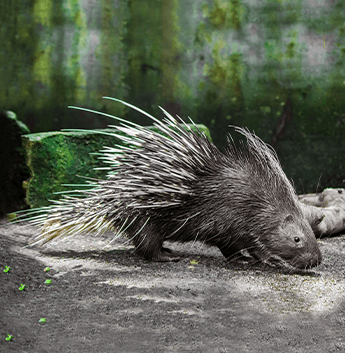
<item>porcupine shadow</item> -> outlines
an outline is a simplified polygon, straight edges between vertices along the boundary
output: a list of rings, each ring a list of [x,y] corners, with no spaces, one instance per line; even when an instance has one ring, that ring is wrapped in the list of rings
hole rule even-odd
[[[138,267],[145,267],[145,269],[157,269],[157,262],[147,260],[138,254],[135,250],[134,246],[128,244],[128,240],[124,237],[117,238],[113,243],[106,248],[91,249],[85,248],[94,243],[89,241],[95,238],[99,239],[99,236],[79,235],[72,244],[60,242],[56,245],[40,250],[40,253],[46,256],[61,259],[65,261],[73,260],[77,261],[76,266],[70,265],[71,269],[76,269],[86,267],[79,260],[102,262],[100,264],[107,264],[110,268],[114,267],[133,267],[133,264]],[[173,250],[175,256],[178,256],[179,264],[174,263],[168,268],[184,270],[186,266],[191,267],[197,267],[200,265],[207,268],[212,267],[227,269],[233,271],[248,271],[253,270],[267,273],[276,273],[277,268],[249,257],[243,257],[240,253],[239,257],[234,257],[230,260],[225,260],[217,247],[210,247],[200,242],[181,243],[171,242],[167,241],[167,246]],[[306,270],[283,266],[279,268],[279,273],[288,275],[295,274],[317,277],[321,275],[310,269]],[[113,236],[101,237],[105,244],[109,242]],[[166,269],[166,265],[161,264],[160,269]],[[191,261],[197,261],[196,265]]]
[[[193,131],[179,118],[175,119],[162,109],[165,115],[165,121],[161,122],[130,104],[119,101],[152,118],[161,133],[167,134],[169,138],[129,122],[115,128],[129,136],[123,137],[113,133],[131,146],[120,149],[109,147],[102,151],[102,158],[110,163],[108,179],[97,182],[96,187],[89,191],[83,191],[85,199],[66,197],[46,211],[46,215],[37,221],[43,228],[43,233],[37,240],[45,242],[64,234],[72,236],[80,230],[92,231],[96,228],[100,233],[114,226],[118,235],[125,233],[134,244],[137,252],[150,261],[175,261],[176,257],[163,245],[164,241],[181,242],[192,242],[196,240],[218,247],[226,258],[235,260],[245,251],[255,260],[302,269],[317,266],[322,259],[314,234],[302,211],[294,189],[281,168],[275,152],[246,129],[236,128],[247,140],[239,149],[230,141],[226,151],[222,154],[202,133]],[[58,227],[54,222],[58,213],[61,222]]]

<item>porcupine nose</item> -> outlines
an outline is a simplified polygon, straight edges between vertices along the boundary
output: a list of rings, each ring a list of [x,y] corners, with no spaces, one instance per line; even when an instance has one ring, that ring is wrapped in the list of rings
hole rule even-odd
[[[322,255],[319,249],[318,249],[312,253],[306,255],[305,258],[308,259],[309,259],[306,264],[305,267],[307,269],[315,267],[322,263]]]
[[[320,263],[321,265],[322,259],[322,255],[320,251],[319,249],[316,253],[315,252],[310,263],[310,268],[313,267],[315,267],[319,265]]]
[[[314,247],[306,252],[303,253],[303,255],[296,255],[292,263],[293,266],[299,269],[309,269],[318,266],[322,261],[322,255],[317,244],[316,243],[316,247]]]
[[[298,268],[302,268],[309,269],[318,266],[322,261],[322,255],[317,241],[314,234],[309,224],[307,223],[304,228],[304,234],[306,237],[306,241],[304,249],[305,250],[301,252],[300,257],[301,255],[300,262],[300,267]]]

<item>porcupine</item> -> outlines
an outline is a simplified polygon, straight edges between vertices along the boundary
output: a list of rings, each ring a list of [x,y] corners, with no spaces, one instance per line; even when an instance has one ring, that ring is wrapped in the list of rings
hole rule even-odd
[[[90,182],[91,189],[78,191],[83,197],[65,196],[48,207],[40,208],[40,213],[33,222],[42,228],[34,243],[45,243],[53,239],[82,232],[96,232],[100,234],[109,229],[115,230],[117,236],[124,234],[134,243],[135,250],[147,260],[158,261],[176,261],[176,255],[162,245],[164,241],[188,242],[198,240],[208,245],[217,246],[225,257],[230,260],[245,252],[255,259],[270,264],[286,265],[301,269],[317,266],[322,258],[317,242],[308,221],[304,216],[294,188],[282,169],[275,151],[246,128],[234,127],[247,139],[237,148],[230,135],[224,154],[198,130],[194,131],[179,117],[174,118],[160,106],[165,116],[162,122],[137,107],[117,99],[105,97],[119,102],[151,118],[160,132],[155,132],[144,127],[104,113],[78,107],[70,107],[112,117],[122,122],[117,126],[109,126],[127,135],[123,137],[117,133],[107,133],[123,140],[128,145],[124,147],[107,147],[102,150],[100,158],[109,164],[107,179]]]

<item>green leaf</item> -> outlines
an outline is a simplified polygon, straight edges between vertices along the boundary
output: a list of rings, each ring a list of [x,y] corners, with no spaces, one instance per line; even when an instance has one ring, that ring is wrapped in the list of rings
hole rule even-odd
[[[48,272],[50,269],[51,268],[48,267],[44,268],[44,272]]]
[[[41,323],[46,323],[46,318],[40,318],[38,322]]]
[[[10,269],[13,269],[11,267],[7,266],[4,267],[6,268],[2,271],[6,273],[10,271]]]
[[[13,335],[7,334],[7,337],[4,339],[7,341],[11,341],[13,337]]]
[[[21,291],[24,291],[25,289],[25,287],[28,287],[24,284],[21,284],[19,288],[17,288]]]
[[[194,265],[198,265],[199,262],[195,260],[191,260],[190,263],[190,264]]]
[[[45,284],[51,284],[52,280],[51,282],[51,279],[46,279],[44,283]]]

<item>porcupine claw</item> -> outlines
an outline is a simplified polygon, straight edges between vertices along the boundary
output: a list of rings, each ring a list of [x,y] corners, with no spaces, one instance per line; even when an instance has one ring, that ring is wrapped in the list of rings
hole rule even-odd
[[[167,253],[171,255],[172,254],[174,254],[174,252],[170,249],[166,247],[162,247],[162,252],[163,252]]]
[[[234,252],[231,250],[222,248],[220,250],[225,258],[230,262],[235,260],[238,261],[242,261],[247,262],[254,259],[256,260],[256,258],[254,257],[250,257],[252,256],[248,254],[248,255],[242,253],[242,250],[236,251],[238,252]]]
[[[152,260],[162,262],[176,262],[180,260],[180,257],[176,256],[174,256],[174,252],[168,248],[162,247],[161,252],[155,256]]]

